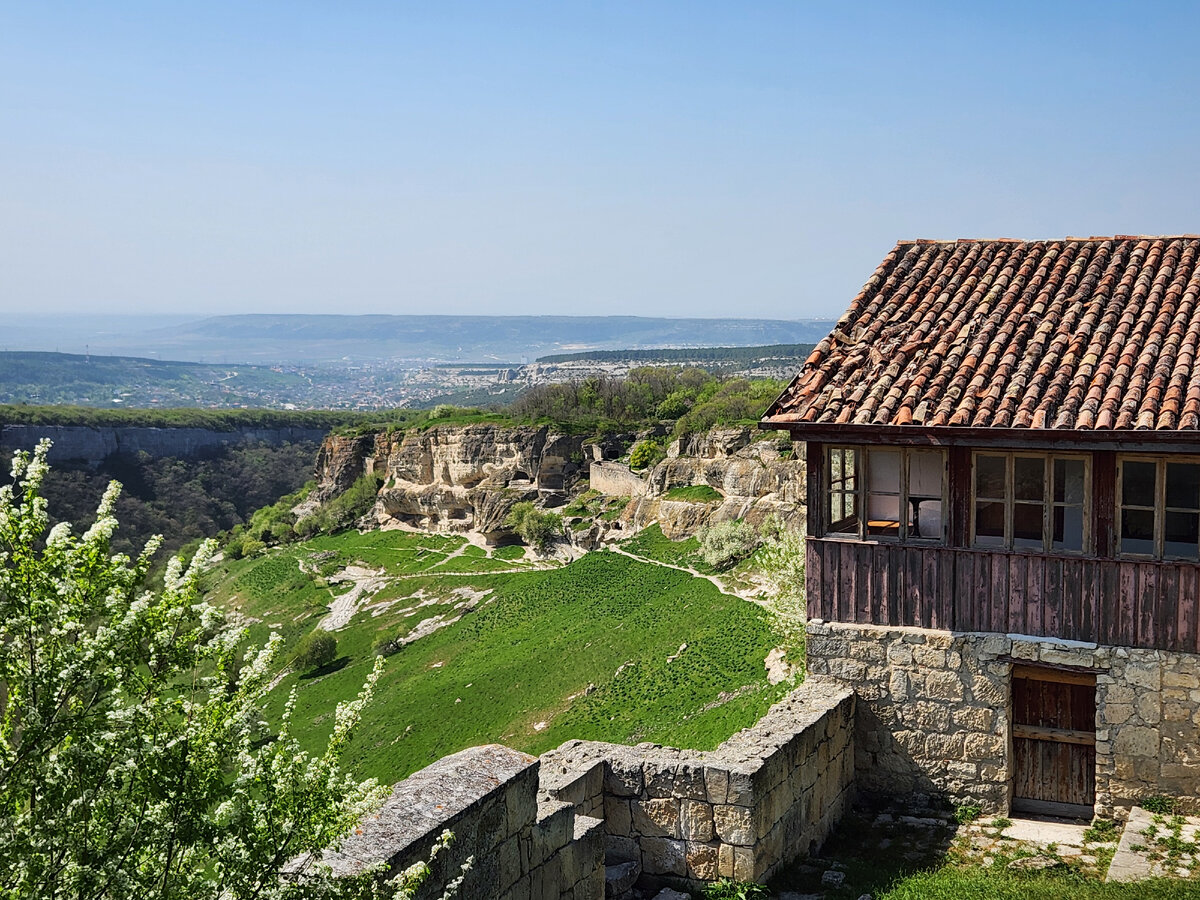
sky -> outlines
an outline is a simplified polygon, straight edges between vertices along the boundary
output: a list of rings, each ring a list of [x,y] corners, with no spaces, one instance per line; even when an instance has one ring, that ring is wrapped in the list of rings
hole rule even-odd
[[[898,239],[1200,232],[1200,3],[1174,3],[570,2],[168,2],[0,2],[0,314],[285,312],[736,316],[797,319],[837,316]]]

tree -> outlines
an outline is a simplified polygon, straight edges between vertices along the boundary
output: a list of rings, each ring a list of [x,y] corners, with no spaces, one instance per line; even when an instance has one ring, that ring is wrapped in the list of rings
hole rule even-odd
[[[337,656],[337,640],[331,633],[323,629],[318,629],[306,635],[299,641],[294,654],[294,665],[298,671],[307,671],[320,668],[333,662]]]
[[[540,550],[545,550],[553,540],[562,534],[562,517],[556,514],[538,510],[531,501],[522,501],[513,505],[505,520],[505,526],[513,530],[528,544]]]
[[[206,542],[186,566],[181,556],[170,560],[160,590],[145,589],[155,538],[136,560],[109,554],[119,485],[111,484],[87,533],[77,537],[66,522],[48,529],[47,503],[40,495],[50,442],[42,441],[33,455],[16,454],[11,485],[0,488],[0,891],[4,898],[289,898],[371,896],[378,873],[336,882],[314,862],[301,880],[280,881],[280,872],[289,859],[335,845],[353,824],[381,801],[384,792],[372,781],[359,783],[341,770],[339,764],[381,671],[379,659],[356,701],[339,705],[326,751],[314,757],[301,750],[292,730],[293,695],[272,735],[258,713],[281,642],[274,634],[264,647],[241,651],[245,635],[200,597],[200,578],[214,547]]]
[[[700,545],[700,553],[707,565],[718,571],[726,569],[753,553],[760,543],[759,535],[751,525],[742,519],[719,523],[701,528],[697,534]]]
[[[767,612],[774,630],[780,637],[788,662],[801,668],[804,663],[806,628],[805,575],[804,541],[800,531],[786,528],[778,517],[770,516],[762,525],[763,545],[757,558],[760,572],[768,586]]]

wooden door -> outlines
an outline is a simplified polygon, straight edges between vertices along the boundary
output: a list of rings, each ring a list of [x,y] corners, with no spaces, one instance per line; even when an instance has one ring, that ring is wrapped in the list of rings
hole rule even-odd
[[[1089,673],[1064,671],[1027,666],[1014,666],[1012,682],[1013,811],[1083,818],[1092,818],[1095,799],[1095,676]]]

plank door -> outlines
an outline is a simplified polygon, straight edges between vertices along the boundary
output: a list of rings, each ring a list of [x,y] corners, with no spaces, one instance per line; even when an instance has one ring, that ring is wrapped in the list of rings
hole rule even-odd
[[[1093,816],[1095,797],[1095,721],[1096,717],[1095,676],[1089,673],[1069,672],[1025,666],[1014,666],[1012,682],[1013,811],[1089,819]]]

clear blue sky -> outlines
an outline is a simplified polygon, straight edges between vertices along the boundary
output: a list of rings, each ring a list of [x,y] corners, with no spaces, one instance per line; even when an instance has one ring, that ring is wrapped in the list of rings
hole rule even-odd
[[[0,3],[0,311],[596,313],[802,318],[838,314],[898,238],[1200,232],[1200,3],[1010,3],[496,2],[6,2]]]

